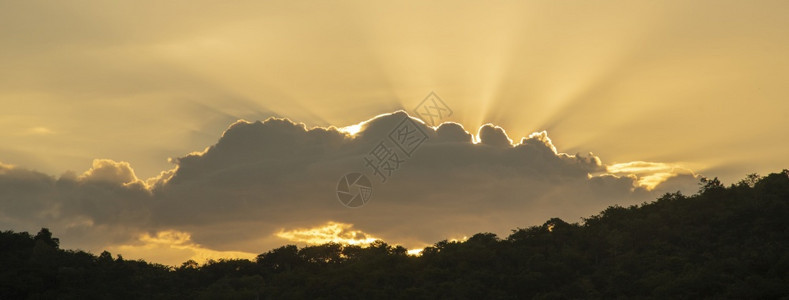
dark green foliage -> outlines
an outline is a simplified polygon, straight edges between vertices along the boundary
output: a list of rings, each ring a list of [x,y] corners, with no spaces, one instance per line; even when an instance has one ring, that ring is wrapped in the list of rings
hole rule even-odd
[[[516,230],[503,240],[492,233],[478,233],[464,242],[441,241],[425,249],[421,257],[408,256],[404,248],[377,242],[367,247],[329,244],[300,248],[290,244],[259,255],[255,262],[244,260],[209,261],[202,266],[191,260],[176,268],[113,257],[106,251],[97,256],[85,252],[59,249],[59,241],[45,228],[35,236],[7,231],[0,233],[0,299],[291,299],[490,299],[655,298],[659,299],[698,298],[777,299],[789,297],[789,171],[762,177],[754,174],[727,188],[716,179],[701,181],[699,194],[690,196],[670,192],[651,203],[628,207],[613,206],[579,224],[552,218],[542,225]]]

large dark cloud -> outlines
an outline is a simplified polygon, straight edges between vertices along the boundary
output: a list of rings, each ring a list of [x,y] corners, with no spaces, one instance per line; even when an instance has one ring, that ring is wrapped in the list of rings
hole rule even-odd
[[[275,238],[274,234],[282,229],[317,226],[330,221],[354,224],[356,229],[390,241],[414,247],[442,239],[489,231],[505,234],[512,228],[538,224],[557,216],[573,222],[613,204],[634,204],[652,199],[664,192],[695,187],[696,181],[691,174],[679,174],[650,191],[639,185],[637,176],[605,175],[606,167],[594,155],[571,155],[558,153],[545,132],[533,134],[513,145],[503,129],[488,124],[478,130],[478,144],[460,124],[446,123],[434,129],[418,121],[413,122],[427,139],[410,156],[400,153],[401,164],[384,183],[363,161],[382,142],[397,151],[389,137],[393,130],[409,117],[403,111],[379,116],[364,123],[360,132],[352,136],[335,128],[308,128],[285,119],[271,119],[261,122],[239,121],[229,127],[216,144],[199,153],[193,153],[173,160],[177,167],[147,181],[138,180],[129,164],[97,159],[90,170],[81,175],[68,173],[57,178],[29,170],[0,165],[0,226],[19,230],[34,230],[38,226],[49,226],[69,241],[78,241],[78,247],[89,248],[128,241],[143,232],[177,230],[191,233],[194,241],[213,249],[259,252],[287,242]],[[366,206],[353,209],[344,207],[337,199],[335,191],[339,177],[351,172],[362,172],[373,182],[372,199]]]

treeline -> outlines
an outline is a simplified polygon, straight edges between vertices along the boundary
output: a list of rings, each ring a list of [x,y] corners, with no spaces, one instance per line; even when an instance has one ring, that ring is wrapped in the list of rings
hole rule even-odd
[[[190,261],[177,268],[114,257],[106,251],[97,256],[85,252],[59,249],[59,241],[45,228],[35,235],[8,231],[0,233],[0,299],[335,299],[446,299],[695,298],[775,299],[789,297],[789,170],[764,177],[753,175],[726,188],[716,179],[702,179],[699,193],[689,197],[678,193],[667,194],[653,202],[631,207],[611,207],[579,224],[553,218],[542,225],[516,230],[504,239],[490,233],[479,233],[462,242],[441,241],[425,249],[421,257],[408,256],[404,248],[377,242],[367,247],[328,244],[308,247],[284,246],[259,255],[255,261],[243,260],[210,261],[202,265]]]

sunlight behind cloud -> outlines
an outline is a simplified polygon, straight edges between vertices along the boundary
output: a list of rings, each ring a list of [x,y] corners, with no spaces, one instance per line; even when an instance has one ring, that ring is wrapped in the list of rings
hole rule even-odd
[[[637,183],[648,190],[652,190],[660,184],[673,177],[682,174],[690,174],[695,176],[694,172],[688,169],[678,165],[665,163],[656,162],[634,161],[635,162],[620,163],[606,166],[606,170],[610,174],[618,176],[636,176],[638,179]]]
[[[117,253],[128,259],[130,258],[135,259],[142,258],[172,266],[176,266],[188,260],[193,260],[199,263],[203,263],[209,260],[226,259],[253,259],[256,255],[252,253],[237,251],[220,251],[206,248],[199,244],[191,240],[191,234],[182,231],[170,230],[164,230],[152,235],[148,233],[141,234],[135,244],[130,244],[107,247],[110,252]]]
[[[315,245],[329,243],[336,243],[354,245],[366,245],[380,239],[358,230],[351,230],[353,224],[342,223],[330,221],[321,226],[309,228],[304,228],[289,230],[280,230],[275,236],[293,242],[303,243]]]
[[[303,243],[309,245],[317,245],[329,243],[335,243],[347,245],[357,245],[365,247],[376,241],[381,239],[359,230],[351,230],[352,224],[329,221],[325,225],[309,228],[302,228],[290,230],[281,230],[275,234],[278,237],[292,242]],[[408,249],[406,254],[414,256],[420,256],[425,247],[419,248]],[[463,240],[468,239],[464,236]]]
[[[341,133],[342,132],[346,133],[350,135],[354,135],[361,131],[363,123],[359,123],[359,124],[352,125],[343,127],[338,129]]]

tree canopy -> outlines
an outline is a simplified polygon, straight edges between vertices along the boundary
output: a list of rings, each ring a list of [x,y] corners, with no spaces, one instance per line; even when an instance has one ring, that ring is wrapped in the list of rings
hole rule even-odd
[[[105,251],[97,256],[86,252],[60,249],[60,243],[46,227],[34,236],[26,232],[0,231],[0,299],[58,298],[63,299],[172,299],[177,298],[222,299],[346,299],[369,298],[404,299],[445,299],[683,298],[780,298],[789,296],[789,170],[763,177],[753,174],[727,188],[716,179],[702,179],[698,194],[689,197],[678,192],[666,194],[651,203],[628,207],[614,206],[574,224],[554,217],[541,225],[515,229],[509,236],[502,238],[492,233],[478,233],[463,241],[440,241],[425,249],[421,256],[408,256],[405,248],[378,241],[368,246],[330,244],[302,247],[287,245],[260,254],[255,261],[231,259],[202,263],[188,261],[177,267],[124,259]]]

